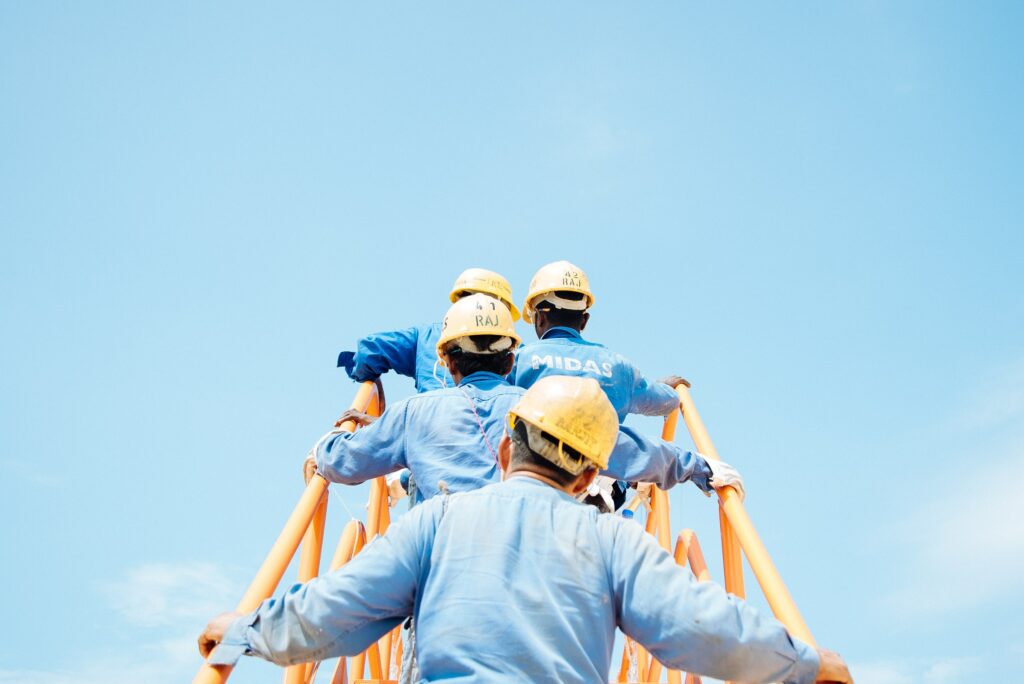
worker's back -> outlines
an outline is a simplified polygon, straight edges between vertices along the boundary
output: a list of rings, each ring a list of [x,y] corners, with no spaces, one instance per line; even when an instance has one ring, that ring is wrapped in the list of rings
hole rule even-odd
[[[563,375],[593,378],[601,385],[615,409],[621,423],[629,413],[648,415],[666,415],[678,406],[678,398],[673,389],[664,384],[647,380],[633,364],[622,355],[600,344],[584,339],[578,331],[563,327],[556,327],[547,331],[542,339],[523,345],[518,352],[512,381],[520,387],[529,388],[539,379],[551,375]]]
[[[607,682],[616,624],[653,650],[665,663],[695,672],[738,674],[751,681],[780,681],[790,676],[795,652],[782,625],[725,596],[718,585],[695,582],[689,573],[675,565],[639,526],[615,516],[600,515],[593,507],[581,505],[566,494],[532,478],[515,477],[503,483],[449,498],[446,513],[437,499],[421,515],[419,531],[421,562],[418,574],[425,579],[418,592],[417,633],[420,673],[424,680]],[[732,650],[739,641],[748,644],[740,663]]]
[[[452,497],[447,511],[437,529],[417,620],[418,657],[421,675],[429,681],[459,677],[478,681],[494,675],[521,681],[606,682],[615,624],[608,572],[597,544],[596,508],[581,505],[566,494],[535,480],[519,477],[481,490]]]
[[[372,425],[353,433],[337,430],[327,435],[316,447],[319,470],[329,481],[354,484],[404,468],[411,470],[416,479],[417,501],[427,499],[439,493],[441,480],[451,492],[469,491],[500,480],[500,472],[497,461],[497,447],[505,431],[508,411],[525,392],[494,373],[477,372],[463,379],[459,386],[422,393],[395,403]]]

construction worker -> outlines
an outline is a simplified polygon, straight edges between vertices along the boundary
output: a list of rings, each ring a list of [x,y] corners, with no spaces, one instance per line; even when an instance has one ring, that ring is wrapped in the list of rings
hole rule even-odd
[[[344,351],[339,354],[337,365],[345,369],[350,378],[358,382],[377,379],[391,369],[399,374],[414,378],[417,393],[455,385],[447,369],[440,365],[436,353],[436,343],[440,336],[441,323],[436,323],[414,326],[402,330],[378,332],[358,340],[356,352]],[[451,303],[473,292],[489,294],[503,301],[509,308],[515,321],[519,320],[520,314],[513,302],[512,288],[508,280],[496,272],[480,268],[470,268],[461,273],[455,281],[449,296]],[[393,505],[410,490],[415,497],[415,484],[410,479],[408,471],[398,471],[387,476],[387,483]],[[367,420],[365,416],[346,414],[337,423],[338,427],[346,419],[351,418],[363,423]]]
[[[670,376],[658,382],[651,382],[626,358],[600,344],[583,339],[581,334],[590,319],[588,309],[595,303],[587,276],[580,268],[567,261],[559,261],[546,265],[538,270],[531,281],[523,309],[523,320],[533,323],[539,341],[524,345],[519,352],[514,373],[514,383],[527,389],[539,379],[548,375],[569,375],[594,378],[602,386],[616,410],[621,423],[629,413],[648,415],[667,415],[679,406],[679,399],[673,388],[684,380],[677,376]]]
[[[418,637],[416,652],[421,683],[441,680],[523,682],[607,682],[616,626],[669,668],[736,681],[806,684],[817,681],[853,682],[839,655],[816,649],[790,636],[782,625],[709,582],[698,582],[639,527],[616,516],[603,516],[574,499],[609,462],[619,428],[617,414],[596,380],[571,377],[550,377],[537,382],[508,413],[512,434],[503,436],[497,447],[504,481],[475,491],[436,498],[412,510],[340,570],[293,588],[281,598],[268,600],[248,616],[228,612],[213,619],[199,638],[199,649],[210,665],[234,665],[243,653],[284,665],[359,654],[409,615],[413,615]]]
[[[595,378],[605,391],[616,410],[620,423],[631,413],[647,415],[668,415],[680,405],[674,387],[686,381],[676,375],[652,383],[626,358],[600,344],[586,340],[581,335],[589,320],[589,309],[595,301],[585,271],[567,261],[558,261],[543,266],[532,278],[523,308],[523,320],[533,323],[539,341],[522,346],[518,355],[513,382],[527,389],[539,379],[549,375],[567,375]],[[591,486],[586,500],[606,512],[620,508],[626,500],[627,482],[599,476]]]
[[[505,380],[514,363],[514,350],[521,340],[514,330],[513,315],[503,302],[485,294],[473,294],[457,300],[446,314],[436,349],[441,364],[452,374],[454,386],[418,394],[389,406],[379,419],[352,433],[335,429],[321,438],[306,461],[307,475],[314,470],[330,482],[355,484],[407,467],[416,481],[416,501],[423,501],[445,490],[452,492],[469,491],[499,480],[497,446],[505,432],[505,416],[525,391]],[[732,468],[709,465],[703,457],[661,440],[652,441],[624,427],[608,467],[609,474],[625,479],[655,482],[665,489],[690,479],[704,491],[731,484],[742,489],[741,478]]]
[[[389,370],[414,379],[417,393],[454,385],[450,373],[438,364],[436,345],[441,333],[441,322],[430,324],[413,326],[402,330],[378,332],[358,340],[356,352],[344,351],[339,354],[337,365],[345,369],[350,378],[358,382],[377,379]],[[509,281],[496,272],[480,268],[469,268],[456,279],[449,296],[452,303],[467,295],[477,293],[488,294],[504,302],[511,312],[514,322],[520,319],[520,313],[513,303],[512,290]]]

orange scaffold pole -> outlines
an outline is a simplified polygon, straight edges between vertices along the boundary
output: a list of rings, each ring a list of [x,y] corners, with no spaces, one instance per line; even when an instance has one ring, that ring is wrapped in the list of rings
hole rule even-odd
[[[297,578],[297,582],[304,583],[319,575],[328,501],[328,497],[324,495],[302,540]],[[314,667],[313,662],[286,667],[283,684],[304,684],[310,681]],[[379,415],[380,402],[377,392],[373,392],[367,402],[355,408],[373,415]],[[348,421],[341,428],[351,431],[355,428],[354,424],[346,428]]]
[[[728,520],[722,522],[723,540],[723,555],[726,547],[726,527],[735,535],[736,540],[743,551],[774,614],[793,636],[812,646],[816,644],[804,620],[769,555],[741,501],[739,494],[731,486],[717,490],[721,511]],[[676,389],[680,399],[683,416],[698,451],[709,459],[720,460],[716,450],[698,413],[687,385],[679,385]],[[730,572],[728,563],[725,572]],[[728,574],[726,578],[728,590]]]
[[[327,492],[328,482],[318,474],[310,479],[299,501],[250,585],[236,607],[236,612],[247,613],[256,609],[261,601],[269,597],[277,587]],[[211,666],[204,663],[194,679],[192,684],[220,684],[227,681],[233,668],[229,666]],[[376,388],[373,382],[363,382],[352,403],[352,408],[362,411],[370,409],[377,397]],[[347,421],[340,427],[351,432],[357,427],[352,421]]]
[[[741,554],[735,533],[729,524],[724,511],[720,509],[719,513],[724,573],[724,583],[727,591],[741,598],[745,597],[745,593]],[[699,452],[719,461],[717,453],[702,423],[699,423],[702,436],[702,441],[698,442],[685,408],[684,391],[688,394],[689,383],[677,387],[684,417]],[[679,413],[674,411],[666,419],[663,437],[666,441],[673,441]],[[692,413],[698,423],[700,419],[694,408]]]
[[[678,534],[673,556],[678,565],[683,566],[690,565],[691,570],[699,582],[708,582],[712,579],[696,535],[691,529],[685,529]],[[668,684],[683,684],[682,673],[675,670],[667,670]],[[687,673],[684,684],[700,684],[702,680],[698,675]]]
[[[670,551],[671,529],[668,492],[654,485],[651,490],[651,517],[655,519],[656,537],[660,546],[666,551]],[[674,440],[679,415],[679,411],[674,411],[666,417],[663,428],[662,439],[670,442]],[[662,665],[652,654],[646,668],[645,681],[655,682],[660,681]]]

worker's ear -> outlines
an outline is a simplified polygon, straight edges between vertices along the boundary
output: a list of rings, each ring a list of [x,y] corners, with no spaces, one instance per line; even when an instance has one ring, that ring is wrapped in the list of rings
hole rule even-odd
[[[507,356],[508,356],[506,363],[501,373],[502,377],[507,377],[512,371],[514,367],[515,363],[515,357],[514,353],[509,352]]]
[[[571,489],[571,494],[575,496],[580,494],[587,490],[593,482],[599,471],[595,468],[589,468],[582,472],[572,484]]]
[[[502,472],[502,480],[504,480],[508,472],[511,455],[512,443],[508,434],[504,434],[499,443],[498,448],[498,459],[500,468]]]
[[[439,362],[442,367],[449,370],[449,363],[447,355],[443,353],[439,353],[438,356]]]
[[[539,338],[548,328],[548,324],[546,311],[540,311],[534,308],[533,313],[533,320],[535,333]]]
[[[589,320],[590,316],[589,312],[584,312],[581,317],[580,326],[579,330],[582,331],[584,330]]]

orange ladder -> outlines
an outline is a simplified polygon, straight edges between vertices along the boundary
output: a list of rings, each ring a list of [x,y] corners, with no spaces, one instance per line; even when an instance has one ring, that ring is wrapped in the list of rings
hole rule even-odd
[[[774,614],[795,637],[815,647],[814,640],[753,525],[737,492],[729,486],[718,491],[725,590],[739,597],[745,596],[741,550],[745,556]],[[319,574],[327,505],[327,482],[317,474],[309,480],[303,495],[236,609],[240,613],[252,612],[276,590],[286,569],[302,542],[298,579],[305,582]],[[355,658],[339,658],[330,684],[396,684],[402,649],[399,625]],[[651,490],[646,528],[667,552],[672,552],[678,565],[688,564],[699,581],[712,581],[694,531],[685,529],[677,537],[674,550],[670,548],[671,535],[668,493],[655,486]],[[383,476],[372,481],[366,526],[354,519],[344,527],[329,570],[339,569],[375,537],[384,533],[390,522],[388,491]],[[681,410],[666,417],[662,438],[672,442],[681,412],[696,449],[708,459],[720,459],[691,398],[689,384],[677,386]],[[640,645],[627,638],[617,682],[646,683],[660,682],[664,667]],[[350,408],[379,416],[377,389],[371,381],[362,383]],[[286,667],[284,684],[310,684],[318,671],[318,662]],[[229,678],[232,667],[203,665],[192,684],[221,684]],[[666,670],[669,684],[682,684],[682,672]],[[687,673],[685,684],[700,684],[700,677]],[[341,428],[352,432],[358,426],[348,420]],[[368,665],[369,679],[363,678]]]

